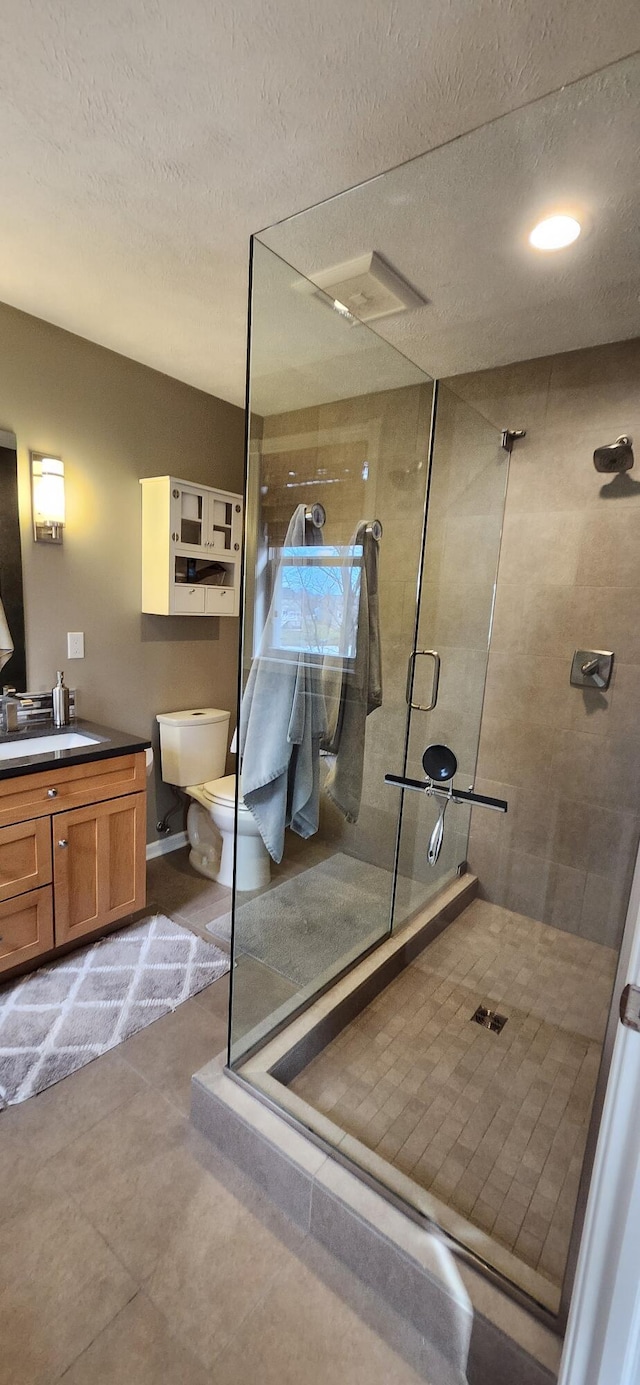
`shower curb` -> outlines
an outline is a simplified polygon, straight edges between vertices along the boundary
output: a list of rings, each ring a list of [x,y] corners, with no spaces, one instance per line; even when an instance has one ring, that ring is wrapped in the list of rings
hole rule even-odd
[[[470,1385],[554,1385],[562,1346],[555,1334],[461,1262],[453,1262],[443,1254],[443,1242],[350,1171],[343,1162],[296,1129],[225,1068],[222,1054],[192,1078],[191,1121],[196,1128],[257,1184],[290,1217],[383,1298],[449,1360],[455,1360],[454,1318],[466,1311],[461,1301],[460,1279],[471,1301],[472,1315],[467,1376]]]

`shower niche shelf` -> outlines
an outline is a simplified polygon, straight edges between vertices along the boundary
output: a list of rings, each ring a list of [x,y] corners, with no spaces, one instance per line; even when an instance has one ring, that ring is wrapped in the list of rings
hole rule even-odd
[[[142,502],[142,612],[161,615],[186,614],[208,616],[238,616],[243,508],[242,496],[167,476],[141,479]]]

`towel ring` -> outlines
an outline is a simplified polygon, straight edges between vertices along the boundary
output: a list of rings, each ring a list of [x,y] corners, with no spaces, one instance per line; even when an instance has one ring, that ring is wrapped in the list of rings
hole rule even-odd
[[[372,536],[375,540],[379,542],[383,535],[383,524],[377,519],[375,519],[366,525],[366,532]]]
[[[322,529],[326,520],[326,512],[324,506],[317,502],[305,510],[305,522],[318,529]]]

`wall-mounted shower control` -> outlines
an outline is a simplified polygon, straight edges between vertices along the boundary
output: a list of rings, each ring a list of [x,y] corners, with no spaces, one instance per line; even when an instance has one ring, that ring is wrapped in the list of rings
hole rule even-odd
[[[610,686],[614,660],[614,654],[608,651],[588,650],[576,650],[573,657],[570,678],[570,682],[572,686],[587,688],[594,688],[600,691],[606,690]]]

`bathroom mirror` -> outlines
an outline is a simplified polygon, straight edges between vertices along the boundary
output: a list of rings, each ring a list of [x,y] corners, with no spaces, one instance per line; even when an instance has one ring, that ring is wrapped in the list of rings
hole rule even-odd
[[[9,685],[23,692],[27,685],[22,566],[18,503],[16,438],[12,432],[0,430],[0,688]]]

